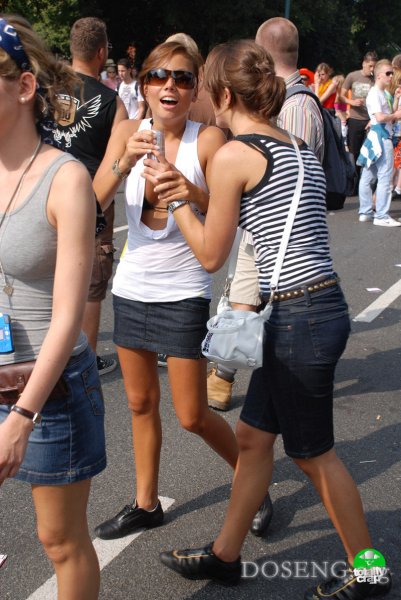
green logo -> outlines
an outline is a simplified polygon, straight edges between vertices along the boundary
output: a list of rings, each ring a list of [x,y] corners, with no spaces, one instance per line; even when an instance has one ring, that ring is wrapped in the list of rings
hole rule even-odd
[[[384,556],[378,551],[372,548],[368,548],[363,550],[356,555],[354,559],[354,569],[371,569],[375,567],[386,567],[386,562]]]

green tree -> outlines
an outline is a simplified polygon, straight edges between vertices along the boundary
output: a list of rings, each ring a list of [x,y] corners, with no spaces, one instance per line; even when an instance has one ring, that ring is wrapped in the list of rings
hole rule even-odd
[[[59,0],[55,2],[51,0],[3,0],[1,3],[1,12],[16,13],[21,15],[27,19],[52,50],[62,54],[69,54],[69,34],[72,23],[80,16],[80,9],[78,0]]]
[[[380,58],[391,58],[396,54],[401,52],[400,30],[401,14],[401,3],[397,0],[386,0],[385,4],[380,6],[379,12],[376,3],[371,0],[355,0],[354,4],[353,19],[353,28],[352,35],[359,52],[361,56],[369,50],[376,50]]]
[[[136,40],[140,62],[153,47],[171,34],[180,31],[187,33],[195,39],[204,55],[216,44],[235,38],[253,38],[259,25],[265,20],[274,16],[284,16],[285,0],[183,0],[119,0],[118,4],[105,0],[0,0],[0,11],[19,13],[26,17],[52,48],[68,55],[70,27],[77,18],[85,16],[97,16],[105,20],[113,47],[111,54],[114,60],[124,56],[128,41]],[[337,72],[346,72],[359,66],[363,55],[368,49],[376,49],[379,55],[391,57],[401,51],[398,41],[401,18],[401,4],[399,0],[387,0],[380,8],[380,20],[377,16],[377,3],[372,0],[292,0],[290,17],[300,31],[300,65],[314,69],[319,62],[329,62]]]
[[[325,62],[331,65],[337,73],[354,68],[355,56],[355,47],[351,32],[353,23],[353,10],[354,0],[311,0],[297,0],[292,3],[292,10],[291,19],[297,25],[300,35],[300,54],[299,65],[314,70],[319,62]],[[357,55],[355,69],[360,63],[360,59]]]

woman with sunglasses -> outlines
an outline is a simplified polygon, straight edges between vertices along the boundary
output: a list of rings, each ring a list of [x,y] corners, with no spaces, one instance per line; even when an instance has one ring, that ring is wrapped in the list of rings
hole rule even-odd
[[[95,199],[87,170],[74,158],[45,143],[53,127],[54,112],[63,110],[57,99],[59,93],[73,91],[78,82],[73,70],[56,60],[24,19],[14,15],[0,16],[0,310],[1,314],[0,391],[0,485],[9,477],[30,483],[36,514],[38,536],[56,572],[59,600],[97,600],[99,591],[100,577],[98,560],[89,535],[86,512],[92,477],[105,468],[104,408],[95,355],[89,346],[81,325],[92,267],[95,226]],[[14,346],[4,344],[10,326]],[[20,388],[19,380],[30,373],[29,381]],[[18,518],[17,512],[10,512],[10,519]],[[24,564],[19,564],[19,573],[24,573]],[[3,496],[2,505],[7,509],[7,501]]]
[[[387,592],[392,584],[387,573],[379,583],[359,582],[352,566],[356,554],[372,547],[357,487],[334,449],[333,420],[333,382],[336,365],[345,347],[350,329],[347,305],[335,275],[329,249],[326,217],[324,172],[313,152],[305,143],[292,137],[274,124],[284,102],[286,90],[284,80],[276,76],[271,56],[254,42],[244,40],[218,46],[207,57],[205,72],[205,84],[214,105],[218,125],[230,128],[236,138],[217,151],[213,162],[210,183],[210,204],[204,226],[196,220],[186,204],[174,211],[174,216],[188,243],[201,263],[212,273],[220,268],[229,254],[238,224],[253,235],[261,291],[266,300],[270,298],[270,282],[289,211],[299,183],[301,193],[280,275],[279,293],[273,293],[271,316],[265,327],[264,362],[262,368],[253,371],[248,391],[237,427],[239,454],[228,511],[223,526],[214,542],[200,548],[163,552],[161,562],[185,577],[216,580],[227,585],[239,583],[241,576],[241,548],[255,513],[271,481],[274,445],[278,434],[282,435],[285,452],[313,483],[342,541],[349,565],[342,574],[305,592],[304,600],[358,600]],[[159,197],[169,202],[169,186],[163,177],[149,171],[146,178],[154,184]]]
[[[155,48],[144,62],[139,78],[142,94],[152,111],[152,119],[123,121],[113,132],[103,161],[94,180],[94,188],[100,202],[105,208],[114,196],[122,180],[126,178],[126,210],[129,228],[127,248],[118,266],[112,287],[115,318],[114,336],[131,413],[136,472],[136,499],[116,515],[96,528],[96,535],[104,539],[120,538],[142,527],[155,527],[163,522],[163,512],[158,497],[158,476],[162,434],[159,410],[160,394],[156,353],[166,354],[173,404],[182,427],[200,436],[234,468],[237,458],[237,445],[231,428],[221,417],[208,410],[206,388],[206,360],[202,357],[200,347],[206,331],[211,291],[210,277],[194,256],[173,218],[173,209],[186,203],[201,222],[208,206],[208,180],[212,157],[226,140],[219,128],[206,126],[188,120],[187,115],[197,93],[197,81],[201,58],[178,42],[167,42]],[[168,211],[166,201],[159,198],[152,185],[143,176],[149,170],[165,176],[171,198],[175,200]],[[165,157],[161,156],[153,130],[163,131],[165,140]],[[154,153],[158,160],[148,158],[148,153]]]

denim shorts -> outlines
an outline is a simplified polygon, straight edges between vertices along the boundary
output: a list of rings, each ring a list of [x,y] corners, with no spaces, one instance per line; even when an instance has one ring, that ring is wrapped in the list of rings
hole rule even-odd
[[[22,464],[15,478],[32,484],[45,485],[63,485],[90,478],[102,471],[106,466],[104,423],[104,404],[95,355],[89,347],[80,354],[71,358],[64,371],[63,376],[68,388],[66,395],[48,401],[41,410],[42,420],[34,429],[30,435],[26,453]],[[10,407],[2,405],[0,409],[0,423],[7,417]]]
[[[145,302],[129,300],[113,294],[114,321],[114,333],[113,340],[116,345],[127,348],[146,350],[180,358],[197,359],[202,358],[201,344],[207,332],[206,324],[209,317],[209,308],[210,300],[200,297],[190,298],[174,302]]]
[[[310,458],[325,453],[334,446],[333,421],[333,392],[335,367],[345,348],[350,330],[350,323],[347,305],[340,287],[336,285],[300,298],[274,303],[271,317],[265,326],[264,365],[253,372],[240,419],[253,427],[276,434],[281,433],[286,454],[294,458]]]

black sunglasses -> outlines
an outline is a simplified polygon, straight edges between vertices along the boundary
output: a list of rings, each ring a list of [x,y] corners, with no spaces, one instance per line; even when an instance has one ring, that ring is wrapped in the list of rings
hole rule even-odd
[[[161,86],[165,84],[171,76],[177,88],[184,89],[193,89],[196,84],[196,78],[193,72],[181,70],[170,70],[162,68],[149,70],[145,77],[145,83],[154,86]]]
[[[389,76],[394,74],[394,72],[392,71],[386,71],[385,74],[388,78]]]

